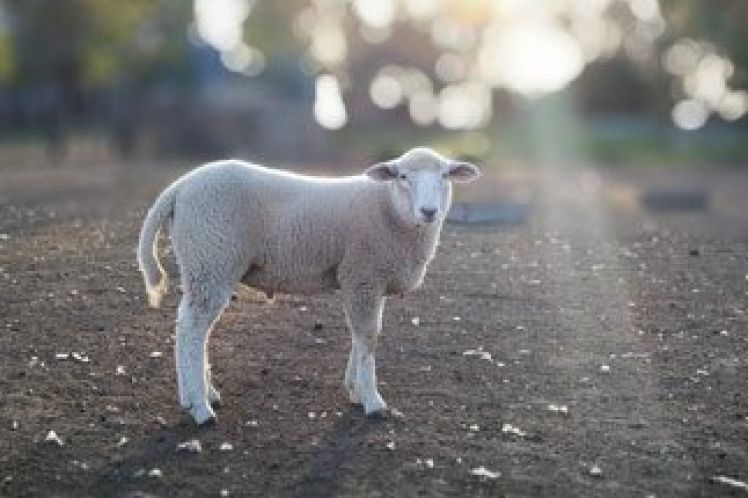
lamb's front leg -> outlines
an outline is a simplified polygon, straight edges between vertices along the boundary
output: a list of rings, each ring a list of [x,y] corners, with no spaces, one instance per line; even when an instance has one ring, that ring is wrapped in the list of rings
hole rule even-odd
[[[344,387],[349,397],[350,402],[354,404],[360,404],[361,402],[357,387],[357,373],[358,369],[357,366],[358,362],[357,341],[354,339],[352,334],[351,348],[345,372],[344,381]]]
[[[372,415],[385,411],[387,406],[377,389],[375,358],[375,352],[378,339],[381,329],[384,298],[381,292],[362,286],[347,294],[345,300],[345,307],[347,323],[352,335],[352,348],[346,373],[346,387],[349,391],[352,401],[357,401],[362,404],[367,415]]]
[[[214,385],[212,381],[212,375],[210,363],[206,365],[206,379],[207,397],[210,404],[214,408],[221,406],[221,397],[220,393]]]

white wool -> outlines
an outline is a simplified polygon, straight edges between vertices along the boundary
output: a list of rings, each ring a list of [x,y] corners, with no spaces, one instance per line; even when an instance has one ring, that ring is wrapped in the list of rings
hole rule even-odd
[[[367,414],[387,409],[376,388],[374,351],[379,334],[385,295],[406,293],[420,285],[435,251],[442,223],[451,201],[451,180],[468,181],[478,175],[473,165],[450,161],[427,149],[418,148],[397,159],[371,168],[363,175],[339,178],[322,178],[300,175],[234,160],[215,162],[196,169],[167,187],[148,212],[141,231],[138,256],[151,306],[158,306],[166,288],[166,275],[158,260],[155,243],[161,226],[171,217],[171,240],[180,270],[184,294],[178,310],[176,352],[180,402],[200,424],[214,417],[210,404],[219,401],[219,394],[211,384],[205,344],[211,328],[227,303],[234,287],[240,282],[270,294],[277,292],[310,294],[342,290],[347,322],[352,334],[352,347],[344,383],[352,401],[363,404]]]

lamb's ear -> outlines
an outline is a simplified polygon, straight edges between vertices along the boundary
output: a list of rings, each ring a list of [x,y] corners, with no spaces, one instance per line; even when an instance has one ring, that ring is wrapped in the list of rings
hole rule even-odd
[[[477,179],[480,175],[480,170],[473,164],[466,162],[460,162],[457,161],[450,163],[448,173],[450,179],[456,182],[469,182]]]
[[[392,161],[379,163],[366,169],[363,173],[370,178],[377,181],[388,181],[397,178],[397,165]]]

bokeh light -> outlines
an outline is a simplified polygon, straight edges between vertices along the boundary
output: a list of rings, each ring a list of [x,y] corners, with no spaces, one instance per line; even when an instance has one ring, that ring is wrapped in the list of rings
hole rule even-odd
[[[666,25],[659,0],[562,0],[550,1],[494,0],[427,0],[353,0],[349,3],[318,0],[299,12],[293,30],[305,44],[319,71],[335,70],[339,75],[348,71],[352,62],[366,54],[357,38],[372,46],[382,45],[384,50],[394,50],[397,44],[389,45],[394,30],[406,26],[427,37],[436,52],[431,71],[402,64],[397,72],[383,66],[373,73],[368,84],[371,101],[380,109],[394,109],[403,104],[408,106],[412,122],[421,125],[432,122],[431,115],[438,117],[435,122],[447,128],[471,128],[491,123],[493,92],[502,90],[532,100],[564,89],[581,75],[587,66],[601,60],[624,56],[633,64],[649,72],[660,63],[666,72],[679,81],[673,104],[673,116],[684,114],[674,109],[677,102],[694,100],[708,112],[739,119],[743,112],[742,99],[728,83],[734,72],[730,60],[709,43],[686,37],[663,43]],[[432,113],[424,111],[425,102],[439,102],[439,110]],[[467,119],[463,105],[478,115]],[[696,123],[706,124],[706,120],[690,119],[688,129]],[[457,116],[446,116],[444,108],[456,112]],[[350,52],[354,44],[359,52],[355,55]],[[473,103],[468,94],[479,99]],[[413,85],[414,73],[418,81]]]
[[[565,113],[579,113],[586,125],[602,120],[610,137],[620,132],[639,133],[648,126],[662,128],[662,141],[674,140],[674,130],[737,130],[748,122],[748,56],[744,49],[748,33],[748,8],[737,0],[725,0],[730,9],[713,9],[707,0],[682,3],[653,0],[303,0],[296,2],[253,0],[215,0],[132,2],[84,1],[60,29],[66,36],[58,37],[55,7],[75,0],[50,3],[0,2],[0,111],[9,123],[28,123],[56,141],[60,128],[91,127],[104,122],[128,149],[137,142],[155,142],[142,147],[169,150],[196,143],[188,115],[215,114],[214,138],[205,133],[200,149],[216,151],[233,142],[249,148],[249,135],[262,144],[274,143],[262,138],[253,122],[267,122],[266,115],[277,116],[277,129],[294,127],[316,136],[307,139],[310,147],[331,147],[337,138],[324,132],[347,128],[339,137],[354,135],[365,129],[382,127],[396,136],[401,129],[425,136],[459,130],[522,135],[522,119],[530,120],[533,110],[550,102],[567,101]],[[38,37],[60,50],[29,52]],[[177,133],[163,116],[178,116],[183,130]],[[396,140],[383,134],[380,142]]]
[[[249,0],[195,0],[195,14],[198,32],[204,40],[219,51],[231,49],[242,42],[242,25],[249,15],[251,5]]]
[[[339,82],[335,77],[329,74],[323,74],[316,79],[315,93],[314,114],[317,121],[322,127],[333,130],[341,128],[347,123],[347,114],[341,93]]]
[[[673,109],[672,115],[674,123],[680,128],[686,130],[694,130],[703,126],[706,122],[709,116],[709,111],[700,101],[689,99],[677,103]]]
[[[495,86],[502,86],[521,94],[529,96],[541,95],[559,90],[580,74],[583,67],[584,59],[579,44],[559,26],[546,21],[529,21],[507,29],[495,29],[488,35],[488,39],[479,56],[479,64],[482,75]]]
[[[373,102],[379,107],[385,109],[391,109],[397,106],[403,100],[403,89],[400,82],[392,71],[387,68],[382,68],[372,81],[370,89],[370,94]]]

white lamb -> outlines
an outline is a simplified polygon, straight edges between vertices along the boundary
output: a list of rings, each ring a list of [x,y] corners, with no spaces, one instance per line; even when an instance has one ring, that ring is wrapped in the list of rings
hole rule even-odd
[[[339,178],[319,178],[300,175],[233,160],[210,163],[188,173],[163,191],[147,214],[140,234],[138,258],[151,305],[157,308],[166,289],[166,275],[157,258],[156,240],[161,226],[171,217],[171,241],[181,273],[183,294],[178,310],[175,347],[179,402],[199,425],[215,418],[211,406],[221,399],[212,383],[207,358],[207,342],[211,329],[228,302],[234,288],[239,282],[268,293],[317,293],[341,289],[347,321],[352,337],[352,346],[343,383],[352,403],[362,404],[367,415],[382,413],[388,408],[377,390],[374,355],[386,296],[413,290],[421,284],[427,266],[434,255],[442,224],[451,202],[451,181],[468,182],[480,175],[476,167],[468,163],[452,161],[426,148],[416,148],[396,159],[370,167],[361,175]]]

